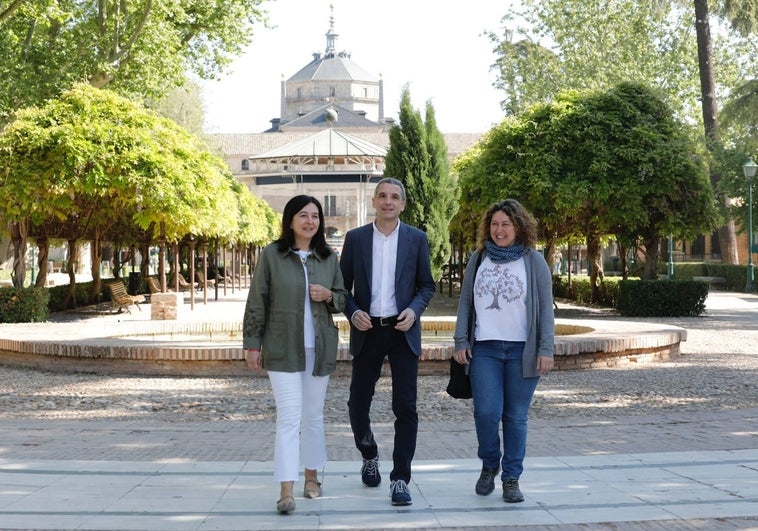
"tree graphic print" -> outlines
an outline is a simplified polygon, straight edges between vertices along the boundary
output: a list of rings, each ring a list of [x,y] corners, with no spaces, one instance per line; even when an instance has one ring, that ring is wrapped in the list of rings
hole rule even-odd
[[[501,310],[500,301],[501,296],[505,302],[511,302],[520,298],[525,292],[523,282],[517,277],[511,274],[508,268],[496,265],[491,268],[484,269],[478,274],[474,289],[477,296],[483,297],[489,294],[493,297],[492,303],[485,309]]]

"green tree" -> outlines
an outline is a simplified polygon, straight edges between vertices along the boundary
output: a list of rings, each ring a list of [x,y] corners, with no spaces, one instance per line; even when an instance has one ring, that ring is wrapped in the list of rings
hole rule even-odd
[[[704,124],[706,144],[712,152],[716,144],[723,141],[718,125],[718,98],[744,83],[745,72],[750,80],[756,78],[755,45],[743,37],[753,28],[758,17],[758,2],[754,0],[725,0],[712,2],[720,31],[712,34],[708,0],[682,0],[678,2],[627,0],[612,2],[605,0],[524,0],[524,9],[504,18],[507,28],[503,39],[493,34],[499,75],[496,83],[506,94],[502,107],[513,114],[522,111],[532,103],[549,101],[562,89],[604,88],[623,81],[632,80],[660,88],[667,94],[676,114]],[[727,224],[718,231],[722,257],[726,263],[736,263],[737,257],[733,222],[727,218]],[[718,191],[719,174],[711,173],[713,189]],[[721,197],[722,211],[726,214],[729,198]]]
[[[27,0],[13,2],[4,9],[0,8],[0,88],[0,124],[7,121],[13,110],[30,105],[41,104],[44,100],[55,97],[76,82],[85,81],[98,88],[108,87],[123,95],[160,99],[167,91],[184,83],[187,69],[203,78],[214,78],[250,43],[254,23],[267,23],[266,13],[258,9],[263,0],[139,0],[127,2],[120,0]]]
[[[427,101],[423,122],[419,112],[412,108],[408,86],[402,92],[399,119],[400,125],[392,128],[389,133],[390,145],[386,158],[384,175],[394,177],[404,183],[408,197],[406,208],[401,217],[404,222],[418,227],[426,232],[430,247],[432,270],[434,278],[441,278],[443,266],[450,258],[450,240],[449,223],[457,208],[457,184],[451,172],[447,149],[444,138],[437,126],[433,105]]]
[[[384,176],[396,178],[403,182],[408,196],[405,210],[400,217],[404,222],[422,228],[425,222],[424,215],[424,181],[429,171],[429,154],[427,150],[426,133],[420,112],[412,107],[409,89],[406,84],[401,94],[399,117],[399,124],[392,127],[389,132],[390,147],[386,155]]]
[[[701,95],[701,102],[703,126],[707,149],[712,152],[717,149],[721,142],[721,136],[718,123],[717,87],[714,67],[713,42],[711,36],[709,7],[707,0],[694,0],[695,22],[697,41],[697,55],[699,64]],[[730,217],[723,226],[718,229],[718,235],[722,260],[726,263],[733,264],[738,263],[735,227],[734,222]],[[713,188],[717,191],[721,175],[711,167],[710,178]],[[724,208],[728,208],[729,198],[721,193],[721,202]]]
[[[71,256],[75,259],[76,243],[80,239],[116,241],[136,245],[143,239],[152,240],[157,226],[163,238],[176,242],[190,234],[229,241],[258,236],[241,226],[255,224],[254,218],[241,216],[242,190],[229,172],[225,162],[206,150],[200,141],[174,123],[113,92],[79,84],[56,100],[50,100],[44,107],[23,109],[17,113],[17,118],[0,133],[0,184],[5,192],[0,199],[0,219],[27,227],[30,236],[61,238],[69,242]],[[73,296],[75,279],[73,262],[69,267]],[[98,262],[93,262],[93,278],[98,279]],[[24,279],[23,271],[16,271],[15,279]]]
[[[624,81],[634,80],[663,88],[672,98],[679,110],[693,115],[697,95],[697,64],[691,26],[672,16],[667,2],[651,2],[647,0],[523,0],[521,9],[504,16],[505,36],[490,34],[496,57],[495,68],[498,75],[495,86],[504,90],[503,110],[515,115],[535,103],[551,101],[559,92],[569,89],[582,90],[607,88]]]
[[[751,66],[755,64],[753,59],[758,53],[758,43],[754,37],[758,22],[758,0],[725,0],[712,3],[716,15],[722,20],[727,20],[733,29],[745,37],[749,60],[742,64],[741,68],[745,74],[738,85],[729,92],[720,110],[714,105],[718,111],[718,137],[720,141],[713,146],[714,174],[721,177],[718,181],[719,190],[728,197],[747,196],[740,167],[747,157],[746,153],[755,153],[758,148],[758,75]],[[713,69],[713,65],[703,61],[700,67]],[[707,11],[707,4],[699,9]],[[736,172],[739,175],[735,182],[734,176]],[[731,208],[731,212],[742,212]]]
[[[431,261],[434,266],[435,278],[440,278],[442,271],[442,266],[449,260],[451,253],[450,233],[449,225],[458,208],[458,189],[456,180],[451,172],[449,158],[446,144],[443,134],[438,130],[434,109],[431,102],[426,102],[425,125],[427,148],[429,156],[429,168],[424,183],[425,228],[430,245]]]
[[[695,21],[701,89],[701,100],[703,123],[707,147],[712,154],[722,151],[721,146],[723,140],[718,121],[718,103],[716,77],[713,53],[713,41],[710,26],[711,11],[707,0],[694,0]],[[758,17],[758,2],[754,0],[725,0],[721,2],[716,2],[718,12],[731,23],[732,28],[743,34],[748,34],[755,28]],[[718,228],[718,235],[722,259],[725,263],[734,264],[738,263],[735,225],[733,219],[727,216],[725,225]],[[723,191],[727,188],[719,186],[723,174],[718,171],[716,165],[711,168],[711,183],[719,196],[724,211],[729,211],[732,201]],[[746,84],[736,88],[737,93],[745,93]],[[753,80],[756,73],[753,69]],[[733,116],[738,114],[731,111]],[[747,87],[749,95],[749,83]]]
[[[729,136],[732,143],[744,147],[744,151],[751,153],[758,153],[758,78],[747,81],[734,90],[719,114],[722,126],[730,132]],[[758,56],[758,46],[755,54]]]
[[[161,115],[172,120],[194,135],[200,138],[204,136],[203,130],[205,115],[204,103],[199,85],[191,80],[187,80],[183,86],[177,87],[168,92],[165,98],[156,102],[149,103],[148,107],[153,108]]]
[[[649,252],[649,274],[655,270],[657,238],[671,234],[682,237],[690,236],[713,226],[715,218],[713,196],[704,166],[698,159],[697,144],[692,141],[689,129],[673,117],[672,111],[658,93],[640,84],[623,83],[608,91],[562,92],[555,102],[534,106],[520,116],[506,119],[486,135],[475,149],[476,156],[467,158],[467,164],[457,164],[462,194],[461,216],[469,223],[474,219],[467,213],[482,210],[489,204],[504,197],[516,197],[539,219],[542,239],[551,250],[551,243],[581,236],[587,244],[593,283],[593,300],[597,300],[603,277],[600,244],[602,238],[610,236],[643,240]]]

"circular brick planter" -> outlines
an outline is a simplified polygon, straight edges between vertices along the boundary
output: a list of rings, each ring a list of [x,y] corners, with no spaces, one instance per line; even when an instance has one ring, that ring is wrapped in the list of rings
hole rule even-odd
[[[32,323],[0,326],[0,363],[37,369],[116,374],[188,376],[210,376],[251,375],[245,365],[240,322],[124,321],[97,328],[74,323]],[[678,356],[680,342],[686,340],[686,329],[669,325],[621,321],[556,319],[557,334],[555,340],[555,366],[557,370],[587,369],[649,363]],[[451,337],[456,318],[422,318],[422,327],[427,338],[424,342],[419,373],[424,374],[446,373],[453,350]],[[337,374],[350,374],[350,359],[347,346],[344,342],[339,349]],[[338,319],[338,326],[345,332],[347,325],[345,319]],[[435,332],[443,332],[438,339],[433,337]]]

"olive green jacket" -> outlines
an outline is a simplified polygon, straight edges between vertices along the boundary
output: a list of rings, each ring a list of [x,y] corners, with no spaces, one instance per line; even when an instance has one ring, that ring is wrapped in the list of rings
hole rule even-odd
[[[304,326],[305,296],[307,292],[302,263],[297,252],[292,250],[280,251],[276,242],[263,248],[255,269],[243,319],[243,349],[261,349],[263,368],[271,371],[298,372],[305,370]],[[324,259],[312,253],[307,260],[309,283],[322,285],[332,290],[333,298],[331,303],[310,301],[316,333],[316,358],[313,376],[325,376],[335,371],[339,337],[332,315],[343,311],[347,294],[336,254],[332,253]]]

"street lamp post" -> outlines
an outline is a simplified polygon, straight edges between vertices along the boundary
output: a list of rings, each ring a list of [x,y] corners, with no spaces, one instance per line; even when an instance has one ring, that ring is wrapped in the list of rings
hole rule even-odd
[[[755,290],[754,277],[754,267],[752,258],[753,246],[753,234],[752,211],[752,186],[758,164],[750,157],[748,161],[743,164],[743,169],[744,175],[748,182],[748,234],[747,238],[748,242],[748,252],[747,279],[745,291],[751,293]]]

